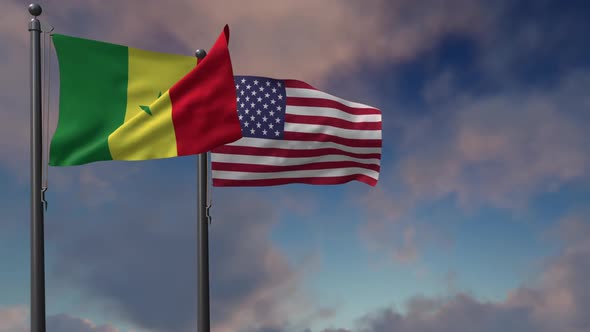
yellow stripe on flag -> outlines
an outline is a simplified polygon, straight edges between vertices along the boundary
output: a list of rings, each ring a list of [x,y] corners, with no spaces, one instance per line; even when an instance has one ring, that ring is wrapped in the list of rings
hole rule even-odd
[[[109,145],[112,156],[114,160],[139,160],[165,158],[173,157],[177,156],[177,149],[174,129],[172,123],[172,106],[168,90],[162,96],[149,106],[152,113],[152,116],[143,111],[122,125],[109,136]]]
[[[114,160],[137,160],[173,157],[177,155],[176,140],[172,118],[172,109],[170,99],[167,91],[178,81],[196,66],[197,59],[193,57],[162,53],[129,48],[129,65],[126,114],[124,124],[111,134],[108,139],[110,152]]]

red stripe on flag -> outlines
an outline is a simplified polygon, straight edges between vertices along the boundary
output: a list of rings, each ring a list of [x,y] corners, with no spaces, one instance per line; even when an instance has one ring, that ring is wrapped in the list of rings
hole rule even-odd
[[[213,185],[218,187],[223,186],[273,186],[294,183],[321,185],[333,185],[342,184],[356,180],[372,186],[376,186],[377,180],[368,176],[360,174],[355,174],[353,175],[334,177],[322,177],[300,178],[282,178],[274,179],[252,180],[232,180],[213,178]]]
[[[320,98],[289,97],[287,97],[286,102],[288,106],[295,106],[318,107],[331,108],[341,110],[341,111],[355,115],[380,115],[381,111],[377,109],[368,107],[366,108],[359,108],[347,106],[339,102],[333,100]]]
[[[301,88],[308,89],[317,90],[317,89],[307,83],[297,80],[287,79],[283,81],[285,82],[284,83],[286,88]]]
[[[381,153],[369,153],[365,154],[361,153],[353,153],[334,148],[302,149],[265,148],[244,146],[238,146],[226,145],[217,148],[212,151],[213,153],[222,154],[234,154],[260,156],[285,157],[295,157],[293,158],[302,157],[319,157],[329,155],[341,155],[355,158],[368,159],[381,159]]]
[[[312,133],[291,132],[285,131],[284,134],[284,140],[301,141],[331,142],[353,147],[361,147],[374,148],[381,147],[382,144],[381,139],[356,139],[344,138],[336,136],[324,134]]]
[[[236,90],[234,84],[233,71],[228,47],[229,29],[226,24],[224,31],[219,37],[211,49],[207,57],[198,61],[198,65],[169,89],[169,94],[172,106],[172,121],[174,128],[178,156],[197,154],[206,152],[217,146],[234,142],[242,137],[241,128],[236,109]]]
[[[291,171],[314,170],[345,168],[356,167],[363,168],[379,172],[380,170],[380,166],[375,164],[366,164],[358,162],[348,161],[338,161],[336,162],[326,162],[308,163],[300,165],[276,166],[278,165],[263,165],[239,163],[212,162],[212,169],[222,171],[233,171],[248,172],[263,173],[282,172]]]
[[[329,117],[304,115],[285,114],[285,121],[289,123],[301,123],[305,124],[326,125],[345,129],[358,130],[382,130],[382,122],[352,122],[341,119]]]

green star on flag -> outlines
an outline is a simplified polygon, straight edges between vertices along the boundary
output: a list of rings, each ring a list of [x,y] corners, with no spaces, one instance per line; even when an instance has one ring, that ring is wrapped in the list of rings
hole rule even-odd
[[[140,105],[139,107],[144,111],[151,116],[152,114],[150,107],[145,105]],[[160,91],[157,98],[160,98],[162,94],[162,92]]]

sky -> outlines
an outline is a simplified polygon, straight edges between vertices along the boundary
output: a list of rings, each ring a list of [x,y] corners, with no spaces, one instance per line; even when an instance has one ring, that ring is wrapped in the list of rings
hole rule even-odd
[[[383,116],[382,168],[375,188],[358,182],[334,186],[289,185],[263,188],[213,188],[210,240],[212,332],[419,332],[444,331],[590,332],[590,288],[590,135],[590,47],[586,40],[590,26],[588,1],[380,0],[189,1],[43,0],[41,22],[55,27],[55,32],[155,51],[191,55],[198,48],[209,48],[227,23],[231,31],[229,47],[235,74],[299,79],[333,95],[379,108]],[[107,162],[48,169],[48,208],[45,217],[47,332],[184,332],[196,330],[196,156],[140,162]],[[24,332],[29,330],[29,64],[28,1],[4,0],[0,6],[0,168],[0,332]],[[56,127],[59,79],[54,51],[50,55],[49,138]]]

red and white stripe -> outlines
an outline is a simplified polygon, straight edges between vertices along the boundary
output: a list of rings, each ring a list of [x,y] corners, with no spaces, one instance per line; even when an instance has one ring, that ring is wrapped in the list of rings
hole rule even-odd
[[[345,100],[318,90],[303,82],[294,80],[284,80],[287,97],[286,102],[284,140],[264,139],[245,137],[233,143],[216,148],[212,152],[212,177],[214,186],[268,186],[292,183],[322,184],[340,184],[355,180],[374,186],[379,179],[382,139],[382,126],[381,111],[373,107]]]

